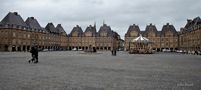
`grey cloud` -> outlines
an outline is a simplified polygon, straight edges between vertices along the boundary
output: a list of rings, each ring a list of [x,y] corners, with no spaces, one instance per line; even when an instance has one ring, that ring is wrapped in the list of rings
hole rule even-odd
[[[97,30],[102,24],[103,20],[121,35],[122,39],[130,24],[138,24],[141,30],[144,30],[147,24],[152,23],[156,25],[158,30],[161,30],[162,26],[168,22],[174,25],[177,30],[185,25],[186,19],[190,18],[194,18],[201,15],[201,12],[199,12],[201,9],[201,1],[199,0],[142,0],[41,0],[15,0],[17,1],[11,0],[2,0],[0,4],[1,8],[0,9],[0,18],[2,18],[10,11],[17,11],[25,19],[30,16],[35,16],[43,27],[49,22],[53,22],[56,26],[56,24],[61,23],[67,32],[69,34],[73,27],[77,24],[81,26],[84,31],[87,25],[97,23]]]

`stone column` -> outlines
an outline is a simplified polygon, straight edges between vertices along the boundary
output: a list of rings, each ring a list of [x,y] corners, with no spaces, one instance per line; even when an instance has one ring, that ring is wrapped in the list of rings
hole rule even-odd
[[[12,52],[12,45],[9,45],[8,47],[8,51],[11,52]]]
[[[24,45],[20,46],[22,52],[23,50],[23,46]]]
[[[27,46],[25,46],[25,53],[27,50]]]

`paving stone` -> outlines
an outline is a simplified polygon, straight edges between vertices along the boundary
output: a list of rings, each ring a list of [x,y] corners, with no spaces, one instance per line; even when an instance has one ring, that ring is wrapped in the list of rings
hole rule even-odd
[[[80,51],[57,51],[53,52],[39,52],[39,64],[29,64],[27,60],[31,59],[31,54],[28,52],[0,52],[0,90],[201,90],[201,56],[196,55],[192,55],[173,53],[167,53],[145,54],[147,55],[139,54],[129,54],[126,52],[118,52],[116,56],[112,56],[110,52],[105,51],[91,54]]]

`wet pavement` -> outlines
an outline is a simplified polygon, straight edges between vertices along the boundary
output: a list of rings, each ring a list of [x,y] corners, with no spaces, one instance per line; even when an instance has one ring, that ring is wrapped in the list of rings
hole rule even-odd
[[[201,90],[201,56],[196,55],[192,55],[173,53],[164,53],[148,54],[144,55],[140,54],[129,54],[126,52],[117,52],[117,56],[112,56],[110,52],[86,53],[79,51],[58,51],[53,52],[39,52],[39,64],[29,64],[28,61],[31,57],[30,53],[26,52],[0,52],[0,90]]]

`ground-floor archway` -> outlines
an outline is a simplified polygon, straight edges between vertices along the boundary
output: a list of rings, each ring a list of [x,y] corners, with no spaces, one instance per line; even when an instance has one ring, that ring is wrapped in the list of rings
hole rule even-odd
[[[8,51],[8,47],[10,46],[6,45],[4,47],[5,52],[6,51]]]

